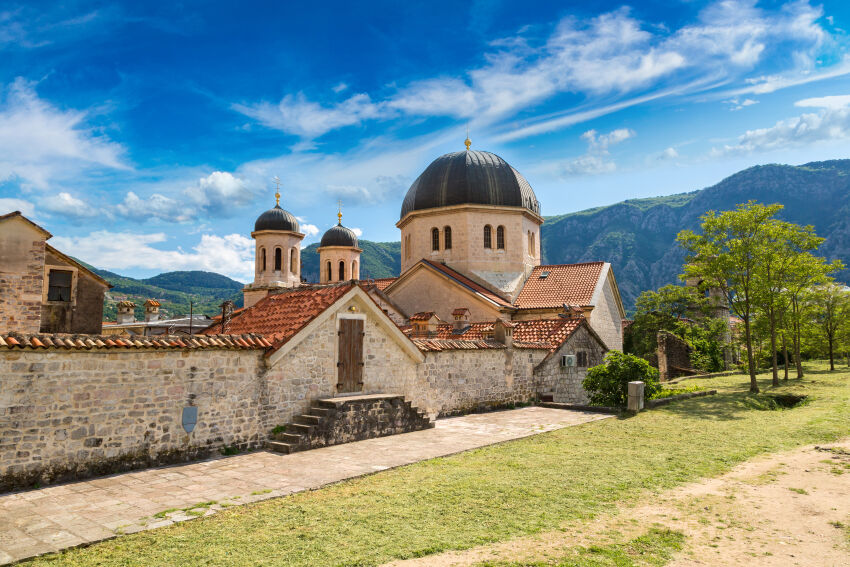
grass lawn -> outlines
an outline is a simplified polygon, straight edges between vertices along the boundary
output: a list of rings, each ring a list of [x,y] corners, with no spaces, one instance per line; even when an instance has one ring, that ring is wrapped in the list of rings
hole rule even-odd
[[[742,375],[695,381],[701,386],[718,389],[718,395],[686,400],[628,418],[604,420],[417,464],[342,483],[319,490],[223,511],[213,516],[32,560],[28,565],[139,565],[151,566],[218,565],[377,565],[393,559],[422,556],[452,549],[460,549],[551,529],[610,510],[617,504],[703,477],[716,475],[753,456],[812,443],[825,443],[850,435],[850,372],[829,373],[812,367],[804,381],[792,380],[773,390],[767,375],[759,382],[764,392],[806,394],[807,402],[793,409],[766,410],[747,402],[748,378]]]

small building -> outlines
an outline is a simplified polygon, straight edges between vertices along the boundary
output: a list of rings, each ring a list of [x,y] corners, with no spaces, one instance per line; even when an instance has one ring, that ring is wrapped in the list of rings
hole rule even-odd
[[[191,335],[198,334],[214,323],[214,319],[202,314],[169,318],[162,318],[159,311],[160,303],[154,299],[149,299],[144,302],[145,312],[144,320],[135,321],[135,303],[128,300],[117,302],[117,321],[103,324],[103,335],[136,336],[183,335]]]
[[[78,262],[47,243],[53,235],[20,213],[17,211],[0,216],[0,328],[5,331],[28,333],[101,333],[104,295],[111,286],[107,281]]]

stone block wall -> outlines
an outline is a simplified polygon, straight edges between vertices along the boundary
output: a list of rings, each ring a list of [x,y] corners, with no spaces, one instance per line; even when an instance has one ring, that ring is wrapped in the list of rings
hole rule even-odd
[[[659,380],[664,381],[677,377],[687,375],[692,373],[682,370],[692,368],[690,357],[692,349],[687,343],[680,338],[666,331],[659,331],[657,334],[657,348],[656,353],[659,372]]]
[[[112,350],[70,351],[0,351],[0,491],[31,485],[168,463],[206,456],[224,446],[257,447],[267,435],[260,416],[264,396],[262,351],[132,349],[125,352]],[[198,406],[198,422],[191,434],[184,431],[181,423],[184,406]]]
[[[558,403],[586,404],[590,401],[582,385],[588,368],[602,363],[604,356],[607,351],[592,335],[585,325],[578,328],[560,348],[535,369],[540,396],[551,397],[551,401]],[[560,363],[561,355],[576,354],[584,352],[587,358],[586,366],[562,367]]]
[[[8,243],[0,240],[0,315],[0,328],[5,331],[28,333],[38,333],[40,328],[43,285],[43,269],[45,258],[45,239],[32,240],[37,236],[28,230],[26,234],[29,239]]]
[[[623,350],[623,338],[622,317],[618,307],[610,272],[605,277],[602,292],[589,317],[590,323],[594,330],[604,342],[609,350]]]

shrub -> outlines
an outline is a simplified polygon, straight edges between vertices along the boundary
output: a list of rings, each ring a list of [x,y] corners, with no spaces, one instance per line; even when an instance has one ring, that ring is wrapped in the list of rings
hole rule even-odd
[[[582,384],[589,396],[591,404],[605,406],[626,407],[628,395],[628,383],[632,381],[643,381],[645,385],[645,399],[650,399],[661,389],[658,370],[654,368],[645,360],[635,355],[625,354],[618,351],[610,351],[606,356],[603,364],[588,369],[586,377]]]

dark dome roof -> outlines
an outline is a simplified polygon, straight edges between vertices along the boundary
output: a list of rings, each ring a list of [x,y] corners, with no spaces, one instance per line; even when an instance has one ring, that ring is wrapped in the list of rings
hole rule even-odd
[[[478,204],[523,207],[539,215],[539,204],[531,187],[523,176],[500,157],[489,152],[470,150],[446,154],[434,160],[412,184],[406,195],[401,208],[401,219],[411,211],[463,204]]]
[[[298,232],[299,226],[296,217],[278,205],[273,208],[266,211],[259,216],[255,223],[254,231],[270,230]]]
[[[358,240],[356,234],[350,229],[339,224],[325,232],[320,241],[320,247],[331,246],[335,246],[358,247]]]

